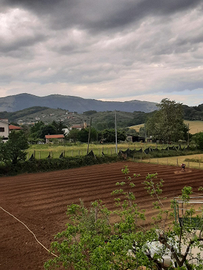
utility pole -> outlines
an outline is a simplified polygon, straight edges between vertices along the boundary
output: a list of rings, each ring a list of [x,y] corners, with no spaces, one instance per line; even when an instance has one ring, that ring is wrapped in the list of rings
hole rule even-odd
[[[92,118],[91,116],[90,121],[90,123],[88,137],[88,142],[87,151],[87,155],[89,152],[89,147],[91,132]]]
[[[189,122],[188,124],[188,147],[189,145]]]
[[[115,136],[116,150],[116,155],[118,151],[117,150],[117,124],[116,113],[116,109],[115,112]]]

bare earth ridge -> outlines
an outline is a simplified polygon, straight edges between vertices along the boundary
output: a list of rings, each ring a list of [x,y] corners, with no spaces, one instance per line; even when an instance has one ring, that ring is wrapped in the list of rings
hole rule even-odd
[[[106,205],[112,209],[114,207],[112,197],[110,194],[115,188],[115,182],[124,180],[124,175],[120,172],[124,165],[128,165],[131,177],[134,173],[141,174],[141,177],[135,179],[136,186],[134,190],[137,202],[141,207],[149,210],[147,215],[150,219],[151,203],[151,198],[147,194],[142,183],[148,173],[158,173],[158,178],[164,180],[164,195],[171,199],[175,196],[180,195],[180,190],[185,186],[192,186],[195,192],[203,183],[203,171],[195,169],[186,170],[186,172],[180,173],[180,168],[169,166],[129,162],[125,161],[116,163],[97,165],[67,170],[43,173],[29,174],[20,175],[12,177],[4,177],[0,178],[0,261],[0,270],[42,270],[44,262],[53,257],[43,247],[38,244],[31,233],[19,222],[3,210],[4,209],[15,216],[29,227],[33,232],[41,243],[49,249],[56,233],[65,229],[65,224],[67,223],[66,210],[68,204],[73,203],[78,203],[81,198],[87,206],[96,199],[102,199]]]

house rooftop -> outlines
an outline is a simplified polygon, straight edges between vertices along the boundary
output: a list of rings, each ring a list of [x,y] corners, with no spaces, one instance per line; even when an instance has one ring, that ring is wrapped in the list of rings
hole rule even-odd
[[[13,125],[9,125],[9,129],[10,131],[13,130],[21,130],[22,128],[18,126]]]
[[[64,135],[62,134],[57,134],[53,135],[45,135],[45,138],[48,139],[52,139],[56,138],[57,139],[64,138]]]

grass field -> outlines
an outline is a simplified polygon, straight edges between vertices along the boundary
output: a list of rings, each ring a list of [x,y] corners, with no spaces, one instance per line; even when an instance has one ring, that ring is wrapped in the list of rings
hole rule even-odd
[[[187,126],[189,123],[190,134],[194,134],[199,132],[203,132],[203,121],[191,121],[185,120],[184,122]],[[140,125],[131,126],[130,128],[135,129],[138,133],[140,128],[140,127],[144,127],[144,124],[140,124]]]
[[[67,156],[83,156],[87,154],[87,144],[67,145],[60,145],[62,146],[51,144],[53,145],[45,144],[43,145],[31,145],[29,149],[27,150],[28,154],[27,156],[28,160],[30,158],[32,154],[34,154],[36,159],[42,159],[47,158],[49,154],[54,158],[59,158],[60,154],[63,153]],[[145,149],[149,147],[162,149],[167,147],[167,145],[158,145],[154,143],[144,143],[139,142],[135,143],[119,143],[117,146],[117,151],[118,153],[120,149],[124,151],[129,148],[129,149],[133,150],[134,149],[139,150],[140,148]],[[101,156],[102,152],[107,155],[112,155],[116,153],[116,145],[114,144],[90,144],[89,149],[89,153],[92,149],[95,155]]]
[[[148,159],[142,161],[142,162],[149,163],[164,165],[169,165],[176,166],[180,167],[182,163],[184,163],[186,164],[186,168],[190,168],[203,169],[203,154],[195,154],[193,155],[182,156],[174,157],[169,157]]]
[[[199,132],[203,132],[203,121],[189,121],[185,120],[184,122],[187,126],[189,123],[189,127],[190,131],[188,131],[192,134],[198,133]]]

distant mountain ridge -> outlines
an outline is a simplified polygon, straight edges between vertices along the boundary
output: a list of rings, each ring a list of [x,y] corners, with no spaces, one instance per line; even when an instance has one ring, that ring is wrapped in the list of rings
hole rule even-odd
[[[80,97],[64,95],[59,95],[57,94],[41,97],[25,93],[19,94],[0,98],[0,110],[1,112],[5,111],[9,112],[13,112],[36,106],[45,107],[56,109],[58,108],[63,109],[74,112],[82,113],[86,111],[93,110],[98,112],[105,111],[112,111],[116,110],[126,112],[132,112],[136,111],[147,112],[151,112],[157,109],[156,104],[158,103],[144,101],[134,100],[121,102],[117,101],[102,101],[94,99],[85,99]]]

